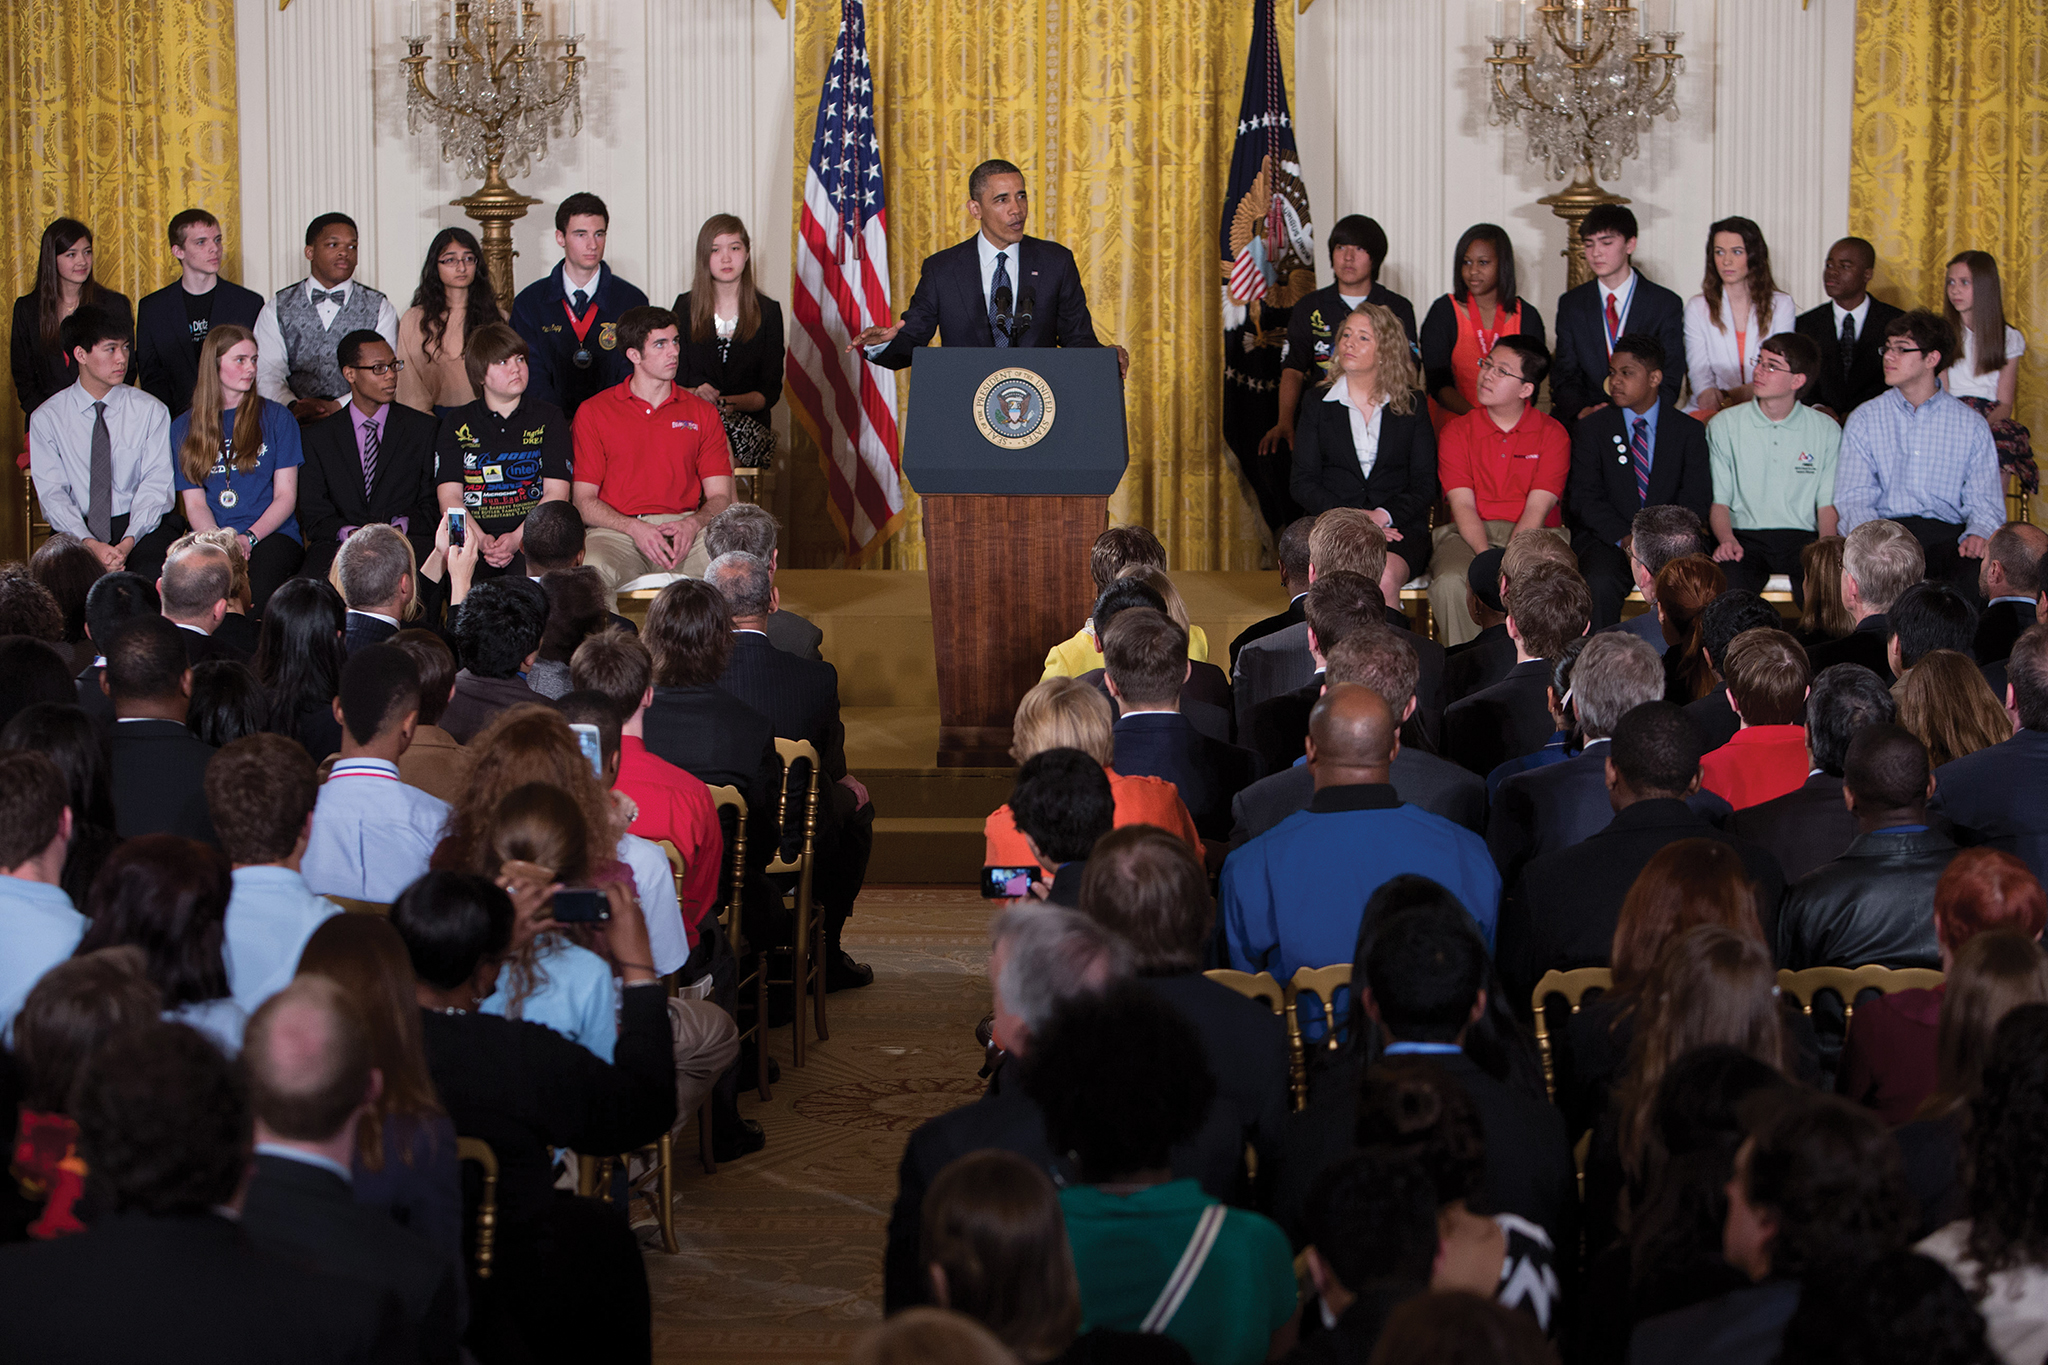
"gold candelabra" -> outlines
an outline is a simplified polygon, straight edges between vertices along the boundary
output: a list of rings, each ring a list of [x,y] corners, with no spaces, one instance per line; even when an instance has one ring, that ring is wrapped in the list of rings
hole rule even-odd
[[[1576,0],[1496,0],[1492,55],[1486,59],[1493,80],[1489,122],[1524,127],[1530,159],[1543,161],[1554,180],[1572,179],[1567,189],[1539,200],[1567,223],[1568,283],[1574,287],[1591,277],[1579,246],[1583,220],[1595,205],[1630,202],[1600,186],[1598,175],[1618,176],[1623,162],[1638,155],[1640,134],[1658,115],[1676,117],[1675,80],[1685,62],[1678,50],[1677,0],[1669,0],[1669,28],[1651,31],[1645,2]],[[1515,35],[1508,35],[1506,9],[1512,2],[1517,13]],[[1529,32],[1532,7],[1537,17],[1535,38]]]
[[[440,134],[442,160],[461,163],[466,175],[484,178],[480,189],[452,202],[481,225],[481,248],[501,308],[509,314],[514,297],[511,225],[541,200],[518,193],[505,174],[524,174],[533,160],[545,158],[550,130],[564,109],[574,111],[574,133],[581,131],[581,66],[576,0],[569,1],[566,31],[560,36],[562,73],[559,88],[550,88],[541,51],[543,41],[537,0],[448,0],[431,39],[421,28],[419,0],[412,0],[410,19],[407,102],[409,131],[416,134],[431,120]],[[441,91],[429,89],[427,72],[430,62],[441,67]],[[441,56],[427,54],[429,42],[441,49]]]

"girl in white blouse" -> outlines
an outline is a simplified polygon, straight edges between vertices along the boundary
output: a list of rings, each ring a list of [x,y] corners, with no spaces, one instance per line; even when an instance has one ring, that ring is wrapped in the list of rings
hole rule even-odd
[[[1684,318],[1686,354],[1692,397],[1685,410],[1704,421],[1726,408],[1751,400],[1750,382],[1762,342],[1770,336],[1795,329],[1795,306],[1790,294],[1777,290],[1771,271],[1768,247],[1757,224],[1746,217],[1728,217],[1710,226],[1702,291],[1687,301]]]
[[[2003,471],[2016,476],[2022,489],[2030,494],[2038,490],[2038,476],[2028,429],[2013,419],[2018,366],[2027,346],[2023,334],[2006,322],[2002,304],[2002,286],[1996,260],[1984,251],[1959,252],[1947,265],[1944,316],[1957,337],[1959,351],[1941,378],[1950,393],[1984,414],[1992,429]]]

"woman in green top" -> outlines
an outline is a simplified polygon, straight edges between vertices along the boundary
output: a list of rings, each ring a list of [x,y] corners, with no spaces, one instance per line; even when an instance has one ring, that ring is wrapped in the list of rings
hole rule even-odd
[[[1052,1151],[1069,1153],[1084,1183],[1064,1189],[1060,1198],[1079,1286],[1085,1327],[1163,1333],[1184,1345],[1199,1365],[1257,1365],[1290,1349],[1297,1329],[1296,1288],[1289,1242],[1277,1225],[1256,1213],[1223,1207],[1191,1179],[1172,1179],[1169,1152],[1198,1131],[1216,1090],[1192,1025],[1142,985],[1133,983],[1066,1005],[1042,1033],[1034,1034],[1024,1073],[1027,1091],[1042,1110]]]

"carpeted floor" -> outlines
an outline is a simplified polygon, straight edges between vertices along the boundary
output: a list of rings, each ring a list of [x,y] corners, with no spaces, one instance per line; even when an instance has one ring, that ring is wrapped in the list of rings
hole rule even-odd
[[[811,1046],[803,1069],[792,1066],[788,1027],[769,1032],[769,1049],[783,1070],[770,1103],[743,1089],[741,1113],[760,1120],[769,1138],[766,1150],[706,1175],[696,1161],[694,1126],[678,1149],[677,1229],[682,1254],[647,1253],[657,1362],[842,1362],[857,1337],[880,1318],[882,1239],[905,1137],[919,1122],[975,1098],[980,1054],[971,1030],[988,1009],[986,932],[991,908],[972,888],[868,888],[846,930],[846,946],[876,970],[873,986],[828,996],[829,1041]]]

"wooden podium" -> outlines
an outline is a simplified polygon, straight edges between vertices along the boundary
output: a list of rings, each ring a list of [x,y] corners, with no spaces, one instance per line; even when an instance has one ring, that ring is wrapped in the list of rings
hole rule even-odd
[[[1094,540],[1106,526],[1106,505],[1128,462],[1121,385],[1113,349],[923,348],[913,356],[914,395],[905,432],[902,467],[923,501],[941,715],[939,766],[1007,766],[1016,703],[1039,680],[1047,651],[1079,629],[1092,610],[1094,587],[1087,563]]]

